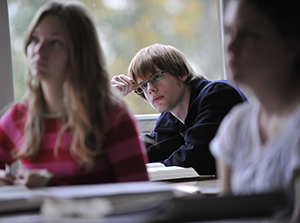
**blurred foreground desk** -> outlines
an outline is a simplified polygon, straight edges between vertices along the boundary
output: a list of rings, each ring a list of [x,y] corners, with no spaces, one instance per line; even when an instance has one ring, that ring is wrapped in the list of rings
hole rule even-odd
[[[134,216],[118,217],[98,219],[91,219],[69,218],[47,218],[47,217],[35,214],[26,214],[28,215],[16,216],[6,217],[0,218],[0,223],[163,223],[158,221],[152,221],[142,216]],[[196,222],[200,223],[292,223],[288,220],[276,220],[268,218],[246,218],[242,219],[232,219],[220,220],[198,221],[186,221],[186,223]],[[176,221],[170,221],[167,223],[176,223]],[[183,223],[182,220],[178,222]]]
[[[269,217],[274,209],[285,205],[285,198],[283,194],[279,193],[258,195],[258,196],[229,197],[219,198],[213,195],[218,189],[217,180],[201,180],[197,182],[175,183],[145,182],[110,184],[49,188],[19,192],[15,192],[15,203],[19,209],[11,213],[3,211],[7,204],[13,205],[10,199],[9,193],[0,193],[0,223],[54,223],[58,222],[65,223],[92,223],[96,222],[103,223],[165,223],[188,222],[234,223],[259,222],[267,223],[271,222],[280,223],[289,221],[287,220],[274,220]],[[178,186],[187,186],[192,184],[197,185],[204,194],[194,194],[182,196],[175,196]],[[45,209],[44,197],[48,199],[48,208],[53,208],[47,211],[41,211],[39,205],[43,204]],[[112,204],[115,209],[111,209],[102,202],[101,198],[107,198]],[[26,205],[25,200],[28,202],[22,212],[22,205],[17,203],[18,199]],[[204,196],[208,194],[213,196]],[[29,208],[31,204],[33,208]]]
[[[204,178],[198,181],[188,181],[177,183],[179,182],[170,182],[171,187],[172,186],[176,186],[178,187],[186,185],[193,186],[197,187],[199,191],[200,194],[205,195],[215,196],[220,192],[219,181],[220,180],[208,178]]]
[[[288,222],[287,220],[283,221],[268,219],[274,209],[285,205],[285,198],[282,193],[266,194],[255,196],[225,197],[219,198],[215,196],[219,191],[218,181],[212,176],[199,176],[193,169],[173,167],[164,168],[161,172],[152,172],[150,177],[154,182],[140,182],[74,186],[51,187],[32,190],[18,186],[0,187],[0,222],[11,223],[82,223],[161,223],[194,222],[238,223],[255,222],[274,223]]]

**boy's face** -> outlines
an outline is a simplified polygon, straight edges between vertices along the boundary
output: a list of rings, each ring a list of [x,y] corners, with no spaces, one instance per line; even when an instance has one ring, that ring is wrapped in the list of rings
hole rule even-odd
[[[184,82],[188,76],[186,75],[180,78],[173,76],[168,72],[163,72],[163,76],[158,82],[154,83],[149,82],[145,84],[154,74],[148,74],[147,79],[137,78],[136,80],[139,86],[142,82],[144,85],[144,94],[147,100],[157,111],[161,113],[166,112],[173,112],[178,110],[183,101],[185,97],[187,86]],[[156,75],[163,71],[158,69],[157,69]]]

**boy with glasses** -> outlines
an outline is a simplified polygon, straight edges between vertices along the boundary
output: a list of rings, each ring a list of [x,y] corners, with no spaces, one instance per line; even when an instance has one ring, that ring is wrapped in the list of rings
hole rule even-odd
[[[209,144],[212,138],[214,137],[219,125],[223,118],[233,106],[247,100],[244,94],[237,88],[228,82],[224,80],[212,82],[208,80],[203,76],[195,73],[182,53],[174,47],[160,44],[154,44],[140,50],[131,61],[128,71],[128,76],[122,75],[114,76],[110,83],[122,96],[126,96],[129,92],[133,91],[146,100],[161,114],[157,121],[156,126],[153,131],[149,134],[144,135],[143,139],[146,146],[149,162],[161,162],[167,166],[173,166],[192,167],[201,175],[207,175],[216,174],[215,161],[209,150]]]

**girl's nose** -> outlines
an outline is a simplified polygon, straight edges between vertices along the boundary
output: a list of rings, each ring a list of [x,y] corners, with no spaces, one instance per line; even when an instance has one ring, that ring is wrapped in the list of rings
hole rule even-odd
[[[46,56],[47,49],[46,51],[46,46],[45,42],[41,41],[39,41],[37,45],[36,43],[35,49],[35,53],[39,53],[39,54],[44,56],[45,54]]]
[[[237,49],[238,44],[238,40],[236,36],[232,36],[229,41],[227,47],[227,52],[235,53]]]

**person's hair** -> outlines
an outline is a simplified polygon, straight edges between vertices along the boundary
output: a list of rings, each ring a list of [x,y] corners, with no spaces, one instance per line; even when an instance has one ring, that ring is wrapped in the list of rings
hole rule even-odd
[[[188,77],[186,81],[187,84],[193,80],[197,78],[202,78],[203,76],[199,74],[195,73],[195,72],[190,65],[183,54],[179,50],[172,46],[168,45],[157,44],[153,44],[140,50],[134,57],[131,61],[128,70],[128,76],[132,78],[135,83],[138,77],[143,79],[147,78],[150,74],[154,74],[158,69],[162,70],[167,70],[172,75],[176,77],[181,77],[188,73]],[[142,94],[138,95],[145,99],[145,96],[143,92]]]
[[[71,131],[73,135],[70,151],[74,159],[88,171],[94,168],[96,164],[96,158],[105,153],[107,149],[104,145],[106,134],[109,130],[108,111],[117,103],[117,99],[112,95],[109,82],[109,77],[104,56],[92,18],[88,9],[82,3],[76,2],[66,2],[50,1],[40,8],[32,20],[27,30],[25,37],[25,54],[27,55],[27,48],[30,43],[35,28],[44,17],[49,16],[57,16],[59,19],[66,34],[66,41],[69,58],[67,64],[69,71],[66,76],[63,86],[65,113],[59,133],[54,152],[57,155],[58,148],[62,135],[66,131]],[[36,155],[40,146],[45,127],[43,120],[43,115],[45,103],[40,82],[32,76],[28,68],[25,78],[26,86],[26,93],[22,100],[24,104],[28,106],[28,110],[29,114],[25,126],[25,139],[22,149],[16,153],[16,157],[32,157]]]
[[[279,35],[283,38],[293,38],[300,43],[300,31],[299,27],[300,21],[300,0],[288,0],[286,1],[282,0],[245,0],[252,4],[259,10],[268,16],[273,23],[277,28]],[[300,72],[300,54],[299,54],[295,64],[295,68],[297,72]]]

